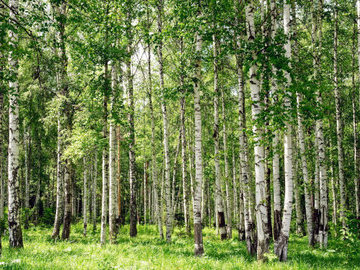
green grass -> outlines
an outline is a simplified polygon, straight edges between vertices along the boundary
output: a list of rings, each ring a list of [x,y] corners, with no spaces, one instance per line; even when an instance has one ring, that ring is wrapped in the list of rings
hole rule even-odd
[[[101,247],[99,243],[99,231],[93,233],[90,226],[89,234],[86,238],[82,236],[82,228],[80,223],[72,227],[71,241],[53,241],[50,237],[52,228],[34,228],[24,231],[24,249],[16,250],[9,250],[7,237],[3,237],[3,252],[0,262],[0,268],[5,269],[131,269],[308,269],[351,269],[360,268],[360,251],[354,247],[360,245],[356,243],[350,244],[343,241],[330,241],[328,250],[308,249],[306,238],[291,237],[289,245],[288,262],[282,263],[277,261],[274,255],[270,255],[269,261],[265,263],[259,263],[254,258],[247,255],[245,243],[234,240],[219,241],[213,229],[204,228],[204,238],[205,256],[198,258],[193,256],[193,239],[186,236],[183,230],[176,229],[173,236],[173,242],[169,244],[158,239],[155,226],[138,226],[138,235],[135,239],[128,236],[128,226],[121,228],[117,244]]]

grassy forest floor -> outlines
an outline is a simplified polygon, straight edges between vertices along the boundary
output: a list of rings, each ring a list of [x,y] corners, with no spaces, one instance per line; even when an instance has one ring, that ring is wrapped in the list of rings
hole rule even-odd
[[[204,228],[204,236],[205,256],[199,258],[193,257],[193,239],[186,236],[184,231],[176,229],[173,236],[173,241],[170,245],[164,241],[158,240],[155,226],[138,226],[138,237],[131,239],[128,235],[129,226],[121,227],[117,245],[108,245],[101,247],[99,243],[99,231],[93,233],[91,225],[87,237],[83,238],[81,222],[72,227],[71,241],[67,242],[51,240],[51,228],[35,227],[24,231],[24,238],[25,248],[20,250],[8,250],[8,236],[3,237],[3,252],[0,262],[0,269],[353,269],[360,268],[360,251],[358,243],[350,243],[338,240],[330,240],[328,250],[310,249],[307,245],[307,238],[291,237],[289,245],[288,262],[284,263],[277,262],[275,255],[269,255],[269,261],[265,263],[259,263],[254,258],[247,255],[245,243],[235,239],[223,241],[219,240],[213,229]]]

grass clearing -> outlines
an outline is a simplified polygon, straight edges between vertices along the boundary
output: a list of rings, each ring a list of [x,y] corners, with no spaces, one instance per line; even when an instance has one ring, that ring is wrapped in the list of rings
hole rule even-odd
[[[269,257],[269,261],[265,263],[258,262],[246,253],[246,244],[235,239],[220,241],[216,235],[215,230],[207,228],[204,229],[204,238],[205,256],[198,258],[193,256],[193,239],[186,236],[183,229],[176,229],[173,235],[173,242],[169,244],[158,239],[155,226],[138,226],[138,237],[132,239],[128,236],[129,226],[121,227],[116,246],[108,244],[102,247],[99,242],[99,231],[94,232],[90,229],[86,239],[82,234],[82,223],[72,226],[71,241],[55,241],[51,239],[51,228],[43,227],[34,227],[24,231],[24,238],[25,248],[20,250],[9,250],[7,235],[3,239],[3,252],[0,262],[0,269],[132,269],[307,269],[360,269],[360,252],[358,243],[350,243],[338,240],[330,240],[328,250],[310,249],[307,245],[307,238],[291,237],[289,245],[289,252],[288,263],[279,263],[271,253]]]

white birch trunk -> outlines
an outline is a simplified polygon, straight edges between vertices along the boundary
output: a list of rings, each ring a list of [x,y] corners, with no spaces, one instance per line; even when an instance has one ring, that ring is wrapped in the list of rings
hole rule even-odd
[[[229,184],[231,181],[229,178],[229,166],[228,162],[227,143],[227,136],[226,115],[225,102],[224,91],[222,87],[221,89],[222,113],[223,127],[223,141],[224,163],[224,170],[225,174],[224,177],[226,188],[226,204],[227,212],[226,210],[227,216],[227,236],[230,240],[232,237],[232,212],[234,211],[233,206],[231,203],[230,189]]]
[[[92,219],[93,227],[93,231],[96,231],[97,215],[97,168],[98,158],[97,160],[98,155],[98,151],[96,149],[95,151],[94,166],[94,170],[92,186],[92,207],[93,217],[92,215],[93,221]]]
[[[162,40],[160,40],[158,46],[158,54],[160,82],[160,88],[162,92],[162,97],[161,104],[163,123],[163,139],[164,151],[165,169],[164,167],[165,173],[165,193],[166,215],[166,239],[169,243],[171,241],[172,223],[172,215],[171,194],[170,171],[170,159],[169,155],[168,134],[168,126],[167,107],[165,99],[164,86],[164,78],[162,48]],[[158,32],[161,36],[162,30],[163,2],[163,0],[158,0],[157,6],[158,10]]]
[[[9,246],[12,248],[23,247],[22,231],[20,221],[20,212],[19,189],[19,105],[18,103],[19,87],[17,79],[18,73],[18,61],[16,58],[14,51],[10,51],[9,58],[9,70],[12,75],[12,78],[9,83],[9,134],[8,157],[8,214],[9,236]],[[10,19],[16,20],[18,9],[18,0],[9,0],[10,12]],[[9,32],[9,41],[12,46],[17,47],[18,37],[16,33],[11,30]]]
[[[316,129],[317,145],[318,155],[317,159],[319,163],[319,182],[320,190],[319,197],[320,201],[319,216],[320,219],[319,224],[319,240],[321,248],[326,248],[328,239],[328,202],[327,198],[328,194],[327,189],[327,172],[325,156],[325,143],[323,131],[323,119],[317,119],[316,124]],[[322,15],[323,4],[322,0],[319,0],[319,20],[318,24],[319,26],[319,43],[318,47],[319,49],[318,64],[318,68],[321,69],[321,58],[322,36]],[[319,89],[317,92],[317,100],[318,106],[322,107],[322,95]],[[340,192],[340,196],[342,196],[341,191]],[[340,190],[341,188],[341,182],[340,184]],[[339,154],[342,155],[342,153]]]
[[[313,208],[311,198],[311,185],[309,177],[306,152],[303,123],[302,117],[300,109],[301,99],[300,93],[297,93],[297,118],[298,130],[297,128],[298,134],[298,142],[300,153],[302,173],[304,184],[305,209],[306,214],[307,226],[308,242],[311,247],[315,244],[314,240],[314,233]]]
[[[218,45],[215,34],[213,36],[213,45],[214,67],[214,126],[214,135],[213,133],[215,148],[214,158],[215,168],[215,194],[216,204],[217,222],[220,234],[222,240],[226,239],[227,234],[226,229],[223,199],[222,196],[222,183],[221,179],[220,170],[219,155],[220,157],[219,148],[219,114],[218,109],[219,111],[218,100],[219,96],[218,77],[218,62],[217,55]]]
[[[84,165],[83,180],[83,218],[83,233],[85,237],[87,234],[88,212],[87,214],[88,198],[88,189],[87,191],[88,185],[88,174],[86,158],[84,158],[83,161]]]
[[[254,122],[253,127],[253,131],[255,144],[254,148],[255,162],[255,171],[256,193],[256,205],[257,237],[257,259],[262,260],[265,253],[269,252],[269,246],[268,217],[266,203],[266,188],[265,175],[264,146],[262,145],[263,135],[263,131],[256,122],[259,118],[259,114],[262,112],[260,96],[260,84],[257,75],[256,53],[252,52],[252,59],[253,62],[250,68],[250,85],[252,105],[252,118]],[[251,0],[246,7],[246,12],[247,30],[248,42],[253,43],[255,38],[254,9],[253,3]]]
[[[108,161],[108,151],[105,147],[102,151],[102,193],[101,216],[101,224],[100,241],[101,245],[105,245],[106,241],[106,233],[108,209],[109,208],[108,203],[108,192],[109,188],[108,187],[108,170],[109,166]],[[107,111],[108,97],[104,92],[103,103],[103,140],[107,140],[108,127],[107,120],[108,113]],[[108,61],[105,64],[105,76],[108,80]]]
[[[355,136],[356,132],[356,120],[355,118],[354,131],[354,161],[356,165],[355,167],[356,171],[355,170],[354,184],[355,188],[356,214],[357,218],[360,218],[360,187],[359,166],[358,162],[359,164],[357,149],[357,143],[356,145],[357,140],[357,136]],[[357,12],[357,42],[358,66],[360,73],[360,0],[356,0]],[[355,109],[355,102],[354,104],[354,111]],[[360,98],[359,100],[359,105],[360,103]]]
[[[342,141],[343,139],[343,131],[341,115],[341,110],[340,106],[341,98],[338,85],[338,58],[337,54],[338,40],[338,26],[337,3],[335,0],[334,13],[334,72],[333,76],[334,84],[335,106],[336,112],[336,132],[337,140],[338,162],[338,173],[340,188],[340,216],[342,223],[344,229],[346,225],[345,218],[345,212],[346,208],[345,201],[345,190],[344,167],[344,157]]]
[[[275,242],[274,247],[276,255],[278,256],[280,261],[286,261],[287,259],[288,242],[290,231],[291,214],[292,210],[293,194],[293,179],[294,175],[293,170],[293,150],[292,131],[292,127],[290,123],[286,121],[286,128],[284,136],[284,159],[285,181],[285,190],[284,203],[282,223],[281,231],[278,240]],[[287,42],[285,45],[285,55],[288,60],[292,59],[291,58],[290,27],[291,26],[290,9],[290,4],[286,3],[284,5],[284,33],[287,37]],[[291,108],[291,102],[290,98],[286,97],[284,101],[285,109],[289,111]],[[287,80],[287,87],[290,87],[291,83],[291,78],[289,73],[285,71],[285,76]],[[289,97],[290,96],[290,92],[288,92]]]
[[[202,234],[201,214],[202,194],[203,171],[202,156],[202,128],[201,107],[200,103],[201,93],[201,63],[202,41],[202,37],[197,31],[195,36],[196,42],[196,47],[195,52],[196,56],[195,61],[195,75],[196,79],[194,82],[194,114],[195,118],[194,122],[195,126],[195,150],[195,170],[194,193],[194,205],[193,209],[194,219],[194,236],[195,248],[194,252],[196,256],[201,256],[204,252]]]
[[[115,129],[114,116],[113,117],[115,102],[115,97],[117,89],[117,72],[116,68],[115,63],[113,63],[111,73],[111,87],[112,91],[111,102],[111,113],[109,133],[109,233],[110,243],[115,243],[116,239],[116,208],[117,202],[116,198],[117,190],[116,164],[116,133]]]

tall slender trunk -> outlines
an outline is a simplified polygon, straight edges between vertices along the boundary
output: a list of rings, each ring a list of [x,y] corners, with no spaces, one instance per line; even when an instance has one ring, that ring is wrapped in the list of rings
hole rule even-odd
[[[330,169],[330,180],[332,195],[332,202],[333,208],[332,221],[335,228],[335,232],[334,233],[336,237],[337,235],[337,214],[338,216],[337,210],[338,206],[337,205],[337,193],[335,179],[334,167],[333,163],[333,159],[332,155],[331,150],[330,151],[329,155]],[[330,138],[329,143],[329,150],[332,149],[333,145],[332,146],[332,141]]]
[[[353,134],[353,138],[354,172],[354,180],[355,202],[355,213],[357,218],[360,219],[360,197],[359,166],[359,162],[357,142],[358,142],[357,135],[357,122],[356,109],[357,103],[356,101],[357,97],[356,93],[357,89],[355,80],[356,68],[356,38],[357,30],[356,21],[354,21],[353,27],[352,50],[352,106]],[[360,15],[360,7],[359,8],[359,17]],[[360,5],[360,1],[359,4]]]
[[[106,228],[108,212],[108,193],[109,188],[108,177],[109,177],[108,172],[109,167],[108,158],[108,151],[106,146],[102,150],[102,194],[101,217],[101,226],[100,241],[103,246],[106,242]],[[106,143],[108,134],[108,113],[107,109],[108,105],[108,98],[106,90],[103,95],[103,138]],[[109,75],[108,68],[108,62],[106,59],[104,68],[105,76],[105,88],[109,87],[108,86]]]
[[[302,173],[302,176],[304,183],[305,210],[307,223],[308,242],[310,246],[314,246],[315,243],[314,234],[313,207],[310,194],[311,190],[311,185],[309,177],[307,161],[306,155],[305,142],[303,125],[303,121],[302,117],[300,103],[301,105],[301,97],[300,93],[297,93],[297,119],[298,131],[297,129],[298,135],[298,142],[300,153]]]
[[[286,128],[284,136],[284,159],[285,181],[285,188],[284,205],[282,223],[280,234],[278,240],[275,242],[274,247],[276,255],[278,256],[280,261],[286,261],[287,259],[288,241],[290,232],[291,214],[292,210],[293,194],[293,180],[294,176],[293,167],[293,149],[292,126],[289,121],[284,124],[286,124]],[[288,60],[291,60],[291,43],[290,28],[291,24],[290,11],[290,4],[286,3],[284,5],[284,33],[287,37],[287,43],[285,43],[285,55]],[[291,101],[289,96],[284,99],[284,106],[287,111],[290,111],[291,107]],[[285,71],[285,76],[287,80],[287,87],[290,87],[291,83],[291,78],[289,73]],[[291,94],[289,91],[288,94],[290,96]]]
[[[245,234],[245,238],[248,252],[252,255],[256,254],[257,242],[257,238],[255,228],[255,224],[253,220],[254,215],[251,201],[253,196],[250,184],[251,179],[250,179],[249,156],[248,140],[246,132],[246,120],[245,101],[244,78],[243,72],[242,59],[241,55],[238,52],[236,56],[237,69],[238,85],[239,107],[239,127],[240,133],[239,140],[240,150],[239,157],[240,155],[241,178],[241,185],[243,192],[244,220]],[[240,35],[237,38],[237,48],[240,49]],[[240,14],[237,15],[236,20],[237,25],[239,25],[239,18]],[[237,11],[239,14],[239,10],[237,7]]]
[[[152,84],[151,61],[151,47],[150,38],[148,38],[147,56],[148,56],[147,62],[148,66],[148,93],[149,105],[151,117],[151,151],[152,155],[151,162],[151,172],[152,176],[151,176],[153,184],[154,199],[155,213],[160,239],[164,238],[163,234],[162,217],[161,208],[159,204],[161,203],[160,194],[160,181],[157,176],[157,166],[155,140],[155,119],[153,106],[152,93]],[[151,27],[150,16],[149,6],[147,9],[147,16],[148,30],[149,32]]]
[[[200,98],[201,76],[201,62],[202,42],[202,38],[199,32],[196,32],[195,38],[196,42],[195,55],[195,76],[196,80],[194,80],[194,111],[195,137],[195,170],[194,193],[194,205],[193,209],[194,219],[194,240],[195,244],[194,248],[194,252],[196,256],[200,256],[204,254],[202,231],[201,215],[202,193],[203,172],[202,155],[202,124],[201,109]],[[201,13],[199,11],[199,16]]]
[[[117,90],[118,85],[117,84],[117,72],[116,63],[112,63],[111,76],[111,88],[112,92],[111,97],[111,102],[110,109],[111,115],[109,133],[109,237],[112,244],[116,241],[116,214],[117,216],[116,209],[117,186],[116,171],[116,137],[114,113],[115,113],[115,98]]]
[[[321,118],[316,120],[316,135],[318,143],[317,148],[318,155],[317,159],[319,163],[319,171],[320,201],[319,216],[320,220],[319,225],[319,237],[320,247],[327,248],[328,234],[328,203],[327,198],[328,194],[327,189],[327,172],[325,156],[325,143],[323,131],[323,121]],[[321,71],[321,58],[322,36],[322,18],[323,0],[319,0],[318,20],[319,32],[319,45],[317,46],[319,49],[319,54],[317,58],[317,69]],[[317,94],[317,100],[318,106],[322,107],[322,95],[320,89],[318,89]],[[339,147],[339,143],[341,143],[342,137],[341,140],[338,140],[338,146],[339,155],[343,156],[342,151],[342,147],[343,146]],[[340,196],[343,196],[343,204],[345,207],[345,191],[343,186],[343,195],[340,189]],[[341,178],[340,180],[340,188],[341,190]],[[342,164],[339,168],[340,171]]]
[[[60,227],[63,221],[64,207],[64,195],[63,170],[63,166],[61,158],[62,152],[62,132],[61,117],[62,113],[60,109],[58,112],[57,127],[57,149],[56,172],[56,208],[55,215],[54,228],[52,234],[52,238],[58,238],[60,231]],[[56,68],[56,77],[57,91],[60,92],[61,90],[60,63],[57,63]],[[58,56],[57,46],[55,44],[55,56]],[[60,12],[58,8],[56,8],[53,10],[57,13]],[[58,42],[58,37],[54,43]],[[60,36],[60,32],[56,36]]]
[[[314,71],[313,75],[315,79],[318,79],[318,69],[320,64],[319,59],[320,61],[319,51],[320,39],[318,33],[318,10],[316,5],[315,0],[312,0],[312,48],[314,57],[313,58],[313,63]],[[314,233],[314,241],[318,243],[319,237],[319,200],[319,162],[318,158],[315,158],[315,172],[313,190],[314,192],[313,196],[314,206],[313,211]],[[318,137],[316,134],[315,139],[315,148],[318,149]],[[318,93],[318,90],[315,91]],[[318,120],[316,123],[317,124]]]
[[[213,36],[213,45],[214,67],[214,93],[215,91],[214,98],[214,134],[213,134],[215,145],[214,161],[215,163],[215,188],[216,206],[218,226],[220,234],[221,239],[223,240],[227,237],[225,220],[224,207],[222,193],[222,183],[221,179],[220,170],[219,155],[220,157],[219,148],[219,114],[218,109],[219,111],[218,101],[220,93],[218,83],[218,58],[217,54],[218,48],[218,43],[215,33]]]
[[[24,228],[28,230],[29,224],[29,212],[30,208],[29,204],[30,196],[30,191],[29,187],[30,183],[29,184],[30,170],[30,150],[31,152],[30,143],[30,137],[28,133],[26,133],[25,136],[24,140],[25,160],[25,186],[25,198],[24,196],[25,204],[24,202],[25,210],[25,221]],[[1,123],[0,126],[1,128]]]
[[[93,225],[93,229],[94,233],[96,231],[97,217],[97,185],[98,161],[98,153],[97,149],[95,149],[94,166],[94,171],[92,187],[92,205],[93,217],[92,215],[93,220],[92,221]]]
[[[116,133],[117,151],[117,176],[117,218],[116,216],[117,222],[117,226],[120,227],[121,221],[121,210],[122,206],[121,201],[122,196],[121,193],[121,129],[119,124],[116,129]]]
[[[300,236],[304,236],[305,233],[304,228],[304,218],[302,209],[301,198],[301,188],[302,184],[300,179],[298,176],[298,160],[296,155],[294,155],[294,164],[293,168],[294,174],[294,189],[295,197],[296,227],[296,233]],[[294,153],[297,153],[297,149],[295,141],[294,144]]]
[[[337,1],[335,1],[334,12],[334,72],[333,76],[334,84],[334,88],[336,116],[336,134],[337,140],[338,162],[338,174],[340,186],[340,216],[342,220],[343,229],[346,225],[345,218],[345,212],[346,208],[345,201],[345,190],[344,167],[344,158],[342,141],[343,139],[343,129],[342,124],[340,102],[341,104],[341,95],[339,91],[338,82],[338,49],[337,51],[338,43],[338,12]]]
[[[4,109],[3,104],[4,106],[4,91],[0,91],[0,145],[0,220],[1,222],[4,218],[4,200],[5,196],[4,191],[4,165],[6,158],[5,160],[4,151],[4,143],[3,126],[4,120],[3,122]],[[3,79],[3,70],[5,69],[7,61],[5,56],[1,53],[0,54],[0,88],[3,89],[5,88],[5,82]],[[1,38],[1,42],[5,42],[5,36]],[[6,22],[0,22],[0,27],[2,27],[2,24]],[[1,238],[0,241],[1,243]]]
[[[62,235],[62,239],[64,240],[68,240],[70,236],[71,221],[72,215],[72,204],[73,206],[72,200],[73,196],[72,189],[72,175],[73,177],[72,169],[72,165],[68,159],[65,161],[64,172],[64,184],[65,196],[64,213],[64,217]]]
[[[162,51],[163,43],[161,39],[158,42],[158,55],[160,82],[160,88],[162,92],[161,104],[163,123],[163,136],[164,154],[165,168],[164,166],[165,174],[165,193],[166,215],[166,239],[169,243],[171,241],[172,223],[172,215],[171,194],[170,171],[170,162],[168,137],[168,124],[167,107],[165,99],[164,81],[163,58]],[[162,33],[163,17],[163,10],[164,0],[158,0],[157,4],[158,14],[157,20],[158,32],[161,36]]]
[[[181,97],[180,101],[181,107],[180,114],[181,130],[180,128],[181,136],[181,147],[182,169],[182,179],[183,197],[183,201],[184,217],[186,230],[189,235],[191,231],[189,212],[189,187],[187,177],[187,167],[186,144],[186,139],[185,116],[185,110],[186,102],[185,98],[184,79],[184,75],[182,72],[180,76]],[[183,40],[181,37],[180,44],[180,51],[181,65],[182,69],[184,68],[183,57],[183,51],[184,47]]]
[[[267,206],[263,203],[266,199],[265,165],[264,162],[264,146],[262,145],[263,135],[263,129],[256,123],[262,111],[261,105],[260,94],[261,89],[257,75],[256,53],[252,51],[252,64],[250,68],[250,83],[252,106],[252,118],[254,122],[253,127],[254,138],[255,144],[254,148],[255,162],[255,171],[256,193],[256,209],[257,231],[257,259],[262,260],[265,253],[269,252],[269,240]],[[247,34],[249,43],[253,43],[255,39],[254,9],[253,2],[249,1],[246,7]]]
[[[221,95],[222,109],[223,131],[223,141],[224,163],[224,173],[225,173],[224,177],[226,188],[226,204],[227,212],[226,210],[227,216],[227,236],[230,240],[232,237],[232,214],[234,210],[232,204],[231,206],[230,185],[231,180],[229,178],[229,168],[227,148],[227,130],[226,121],[227,123],[226,115],[225,100],[224,91],[222,87],[221,89]]]
[[[130,190],[130,237],[135,237],[137,234],[137,215],[136,192],[136,183],[135,168],[136,164],[135,155],[135,125],[134,121],[135,109],[133,89],[132,59],[131,58],[133,51],[133,35],[131,27],[132,15],[131,9],[130,7],[127,13],[127,35],[128,39],[127,50],[128,56],[126,61],[127,71],[127,76],[128,86],[127,84],[128,98],[129,110],[128,114],[129,130],[129,168]]]
[[[83,226],[84,228],[83,233],[85,237],[87,234],[88,212],[87,214],[88,206],[88,189],[87,191],[88,185],[88,171],[87,166],[88,166],[86,158],[84,158],[83,161],[84,166],[83,179],[83,210]]]
[[[8,214],[9,236],[9,247],[14,248],[23,247],[23,241],[20,220],[20,211],[19,188],[19,106],[18,102],[19,86],[17,78],[18,74],[18,61],[13,51],[10,51],[9,58],[9,70],[12,75],[12,78],[9,83],[9,135],[8,158]],[[10,12],[10,19],[16,20],[18,9],[18,0],[9,0]],[[18,43],[18,36],[14,31],[10,30],[9,33],[9,41],[12,46],[17,47]]]
[[[356,168],[354,179],[355,190],[356,208],[356,214],[357,218],[360,218],[360,182],[359,167],[359,163],[357,150],[355,150],[355,148],[357,149],[357,144],[356,137],[358,136],[354,136],[354,154],[357,157],[354,157],[354,161],[356,164],[355,168]],[[358,40],[357,44],[358,64],[359,72],[360,70],[360,0],[356,0],[357,10],[357,38]],[[356,117],[354,117],[355,121],[354,128],[354,133],[356,133]],[[355,100],[354,102],[353,109],[354,111],[355,109]],[[359,100],[359,105],[360,103],[360,98]]]

